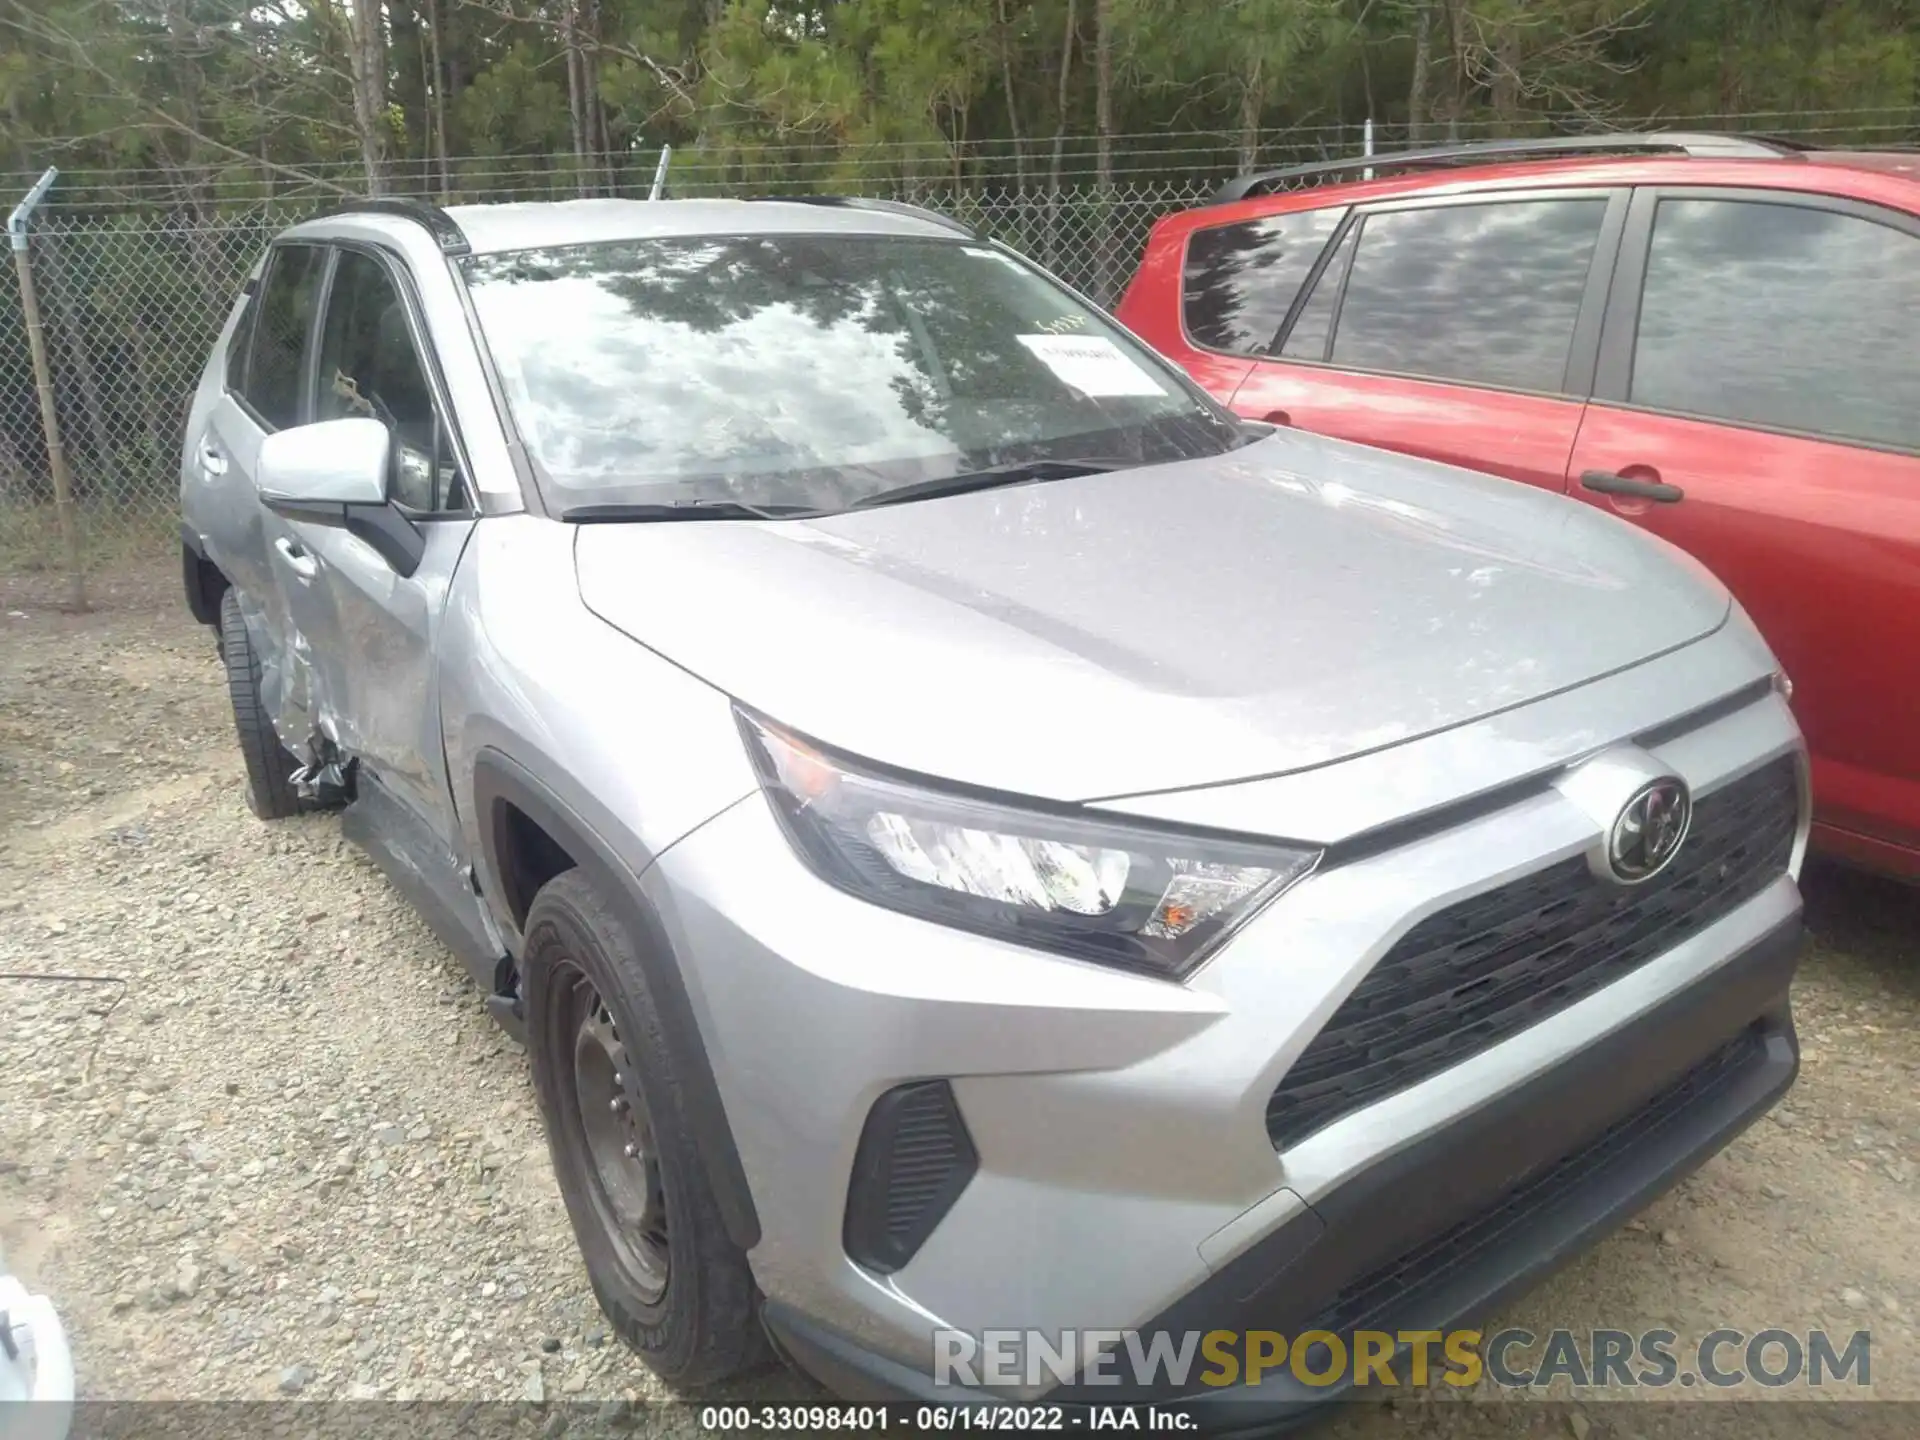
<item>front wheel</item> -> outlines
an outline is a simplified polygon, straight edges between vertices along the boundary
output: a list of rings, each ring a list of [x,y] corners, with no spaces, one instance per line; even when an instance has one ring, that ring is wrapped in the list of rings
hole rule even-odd
[[[576,870],[562,873],[539,891],[529,912],[521,970],[530,1060],[554,1168],[597,1301],[617,1333],[668,1384],[689,1388],[720,1381],[768,1358],[757,1316],[758,1296],[745,1255],[728,1237],[682,1106],[682,1086],[643,970],[627,932],[594,886]]]

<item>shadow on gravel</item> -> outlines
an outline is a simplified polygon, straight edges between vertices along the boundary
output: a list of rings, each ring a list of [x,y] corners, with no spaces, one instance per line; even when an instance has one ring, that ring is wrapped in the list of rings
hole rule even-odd
[[[1920,888],[1813,857],[1807,863],[1802,881],[1808,923],[1823,966],[1838,974],[1871,982],[1907,1003],[1920,1005]]]

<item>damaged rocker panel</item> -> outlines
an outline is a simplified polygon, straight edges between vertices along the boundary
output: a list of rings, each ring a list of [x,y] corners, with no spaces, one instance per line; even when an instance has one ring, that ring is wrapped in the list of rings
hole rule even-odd
[[[306,759],[289,777],[297,793],[304,799],[324,805],[334,804],[352,798],[357,767],[322,730],[315,728],[307,742]]]
[[[519,1023],[517,976],[501,936],[472,886],[467,867],[413,812],[363,767],[355,766],[356,798],[342,813],[342,834],[371,857],[390,881],[427,921],[439,939],[454,953],[487,998],[487,1009],[512,1037],[524,1043],[523,1027]]]

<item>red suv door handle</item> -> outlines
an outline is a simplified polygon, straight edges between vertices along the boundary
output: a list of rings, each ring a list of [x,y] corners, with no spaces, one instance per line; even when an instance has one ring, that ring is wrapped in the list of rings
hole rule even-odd
[[[1600,493],[1645,499],[1661,503],[1675,503],[1684,499],[1684,492],[1680,487],[1662,482],[1634,479],[1608,472],[1589,470],[1580,476],[1583,488]]]

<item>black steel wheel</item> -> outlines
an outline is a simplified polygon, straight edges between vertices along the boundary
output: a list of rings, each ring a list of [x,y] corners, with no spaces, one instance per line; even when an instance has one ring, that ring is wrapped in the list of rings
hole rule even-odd
[[[570,1087],[571,1112],[579,1131],[576,1141],[591,1161],[589,1197],[636,1294],[656,1304],[667,1290],[671,1268],[667,1204],[653,1129],[644,1096],[631,1081],[631,1067],[615,1019],[590,979],[575,965],[563,961],[554,979],[567,990],[566,1005],[574,1035],[572,1074],[558,1077]]]
[[[699,1041],[666,1032],[632,938],[609,899],[576,869],[548,881],[529,907],[520,967],[529,1054],[554,1168],[594,1294],[615,1331],[668,1383],[687,1389],[725,1379],[770,1357],[758,1316],[759,1297],[745,1254],[729,1237],[684,1109],[684,1087],[673,1058],[676,1046]]]

